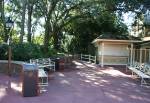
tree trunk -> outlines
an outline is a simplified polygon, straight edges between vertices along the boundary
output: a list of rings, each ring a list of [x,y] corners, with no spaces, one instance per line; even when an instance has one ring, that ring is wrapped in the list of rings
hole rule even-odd
[[[54,48],[55,50],[59,50],[58,37],[58,33],[55,32],[53,35],[54,41]]]
[[[56,4],[60,1],[58,0],[53,0],[55,1],[52,0],[51,2],[51,6],[47,7],[50,9],[46,10],[49,12],[47,12],[45,18],[46,16],[45,21],[46,25],[45,23],[45,29],[44,42],[44,50],[46,54],[48,52],[48,48],[50,39],[50,33],[52,33],[53,29],[52,31],[52,26],[50,22],[51,16],[52,18],[52,13],[54,10],[56,6]]]
[[[60,50],[60,45],[61,43],[60,42],[62,37],[60,36],[62,36],[60,31],[58,29],[54,32],[53,36],[54,40],[54,49],[56,50]]]
[[[31,29],[32,23],[31,25],[32,20],[32,16],[33,4],[28,3],[28,34],[27,39],[30,44],[31,42],[31,35],[32,37]]]
[[[5,19],[4,6],[4,0],[0,0],[0,9],[1,15],[1,19],[3,26],[2,38],[4,42],[7,42],[9,37],[8,34],[5,23]]]
[[[24,42],[23,41],[23,37],[25,33],[24,31],[25,25],[24,26],[25,22],[25,18],[26,8],[26,0],[21,1],[23,2],[22,5],[22,11],[21,18],[22,16],[21,25],[21,30],[20,39],[20,43]]]
[[[47,53],[48,51],[49,42],[50,38],[51,26],[49,20],[50,22],[50,16],[48,15],[46,20],[44,21],[46,21],[45,28],[44,42],[44,52]]]

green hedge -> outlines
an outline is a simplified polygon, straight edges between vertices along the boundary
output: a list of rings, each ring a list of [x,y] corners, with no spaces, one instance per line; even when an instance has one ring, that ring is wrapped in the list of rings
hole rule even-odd
[[[8,45],[6,44],[0,44],[0,60],[4,60],[8,59]]]
[[[55,55],[56,55],[56,51],[54,49],[50,48],[49,47],[49,51],[46,52],[48,53],[44,53],[43,50],[43,46],[36,44],[26,43],[22,43],[20,44],[13,44],[11,45],[12,51],[12,58],[13,60],[22,61],[27,61],[32,58],[38,58],[49,57]],[[8,45],[6,44],[0,44],[0,60],[7,60],[8,56]]]

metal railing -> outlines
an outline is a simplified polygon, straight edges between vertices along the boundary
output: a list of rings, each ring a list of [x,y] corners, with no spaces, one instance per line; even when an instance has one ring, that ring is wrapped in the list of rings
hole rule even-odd
[[[87,61],[91,63],[96,63],[96,56],[89,55],[81,54],[81,60],[83,61]]]

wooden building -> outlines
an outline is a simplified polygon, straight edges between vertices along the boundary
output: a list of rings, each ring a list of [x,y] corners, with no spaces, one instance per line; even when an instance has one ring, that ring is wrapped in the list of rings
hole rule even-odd
[[[113,39],[106,39],[96,38],[93,42],[95,46],[96,48],[97,46],[97,60],[102,67],[105,65],[127,65],[128,61],[133,59],[133,54],[132,56],[133,52],[134,46],[136,43],[140,43],[143,41],[137,40],[129,40]]]

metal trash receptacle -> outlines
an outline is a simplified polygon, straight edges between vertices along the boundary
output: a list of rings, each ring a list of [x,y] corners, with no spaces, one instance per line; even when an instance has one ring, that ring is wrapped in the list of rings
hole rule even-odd
[[[55,70],[57,71],[64,70],[64,59],[62,58],[56,58],[51,60],[55,62]]]
[[[59,69],[59,64],[60,58],[53,58],[52,61],[55,62],[55,70],[58,71]]]
[[[28,97],[37,96],[39,94],[38,83],[38,67],[34,64],[25,64],[23,65],[22,76],[22,81],[23,79],[22,84],[22,93],[24,97]]]

